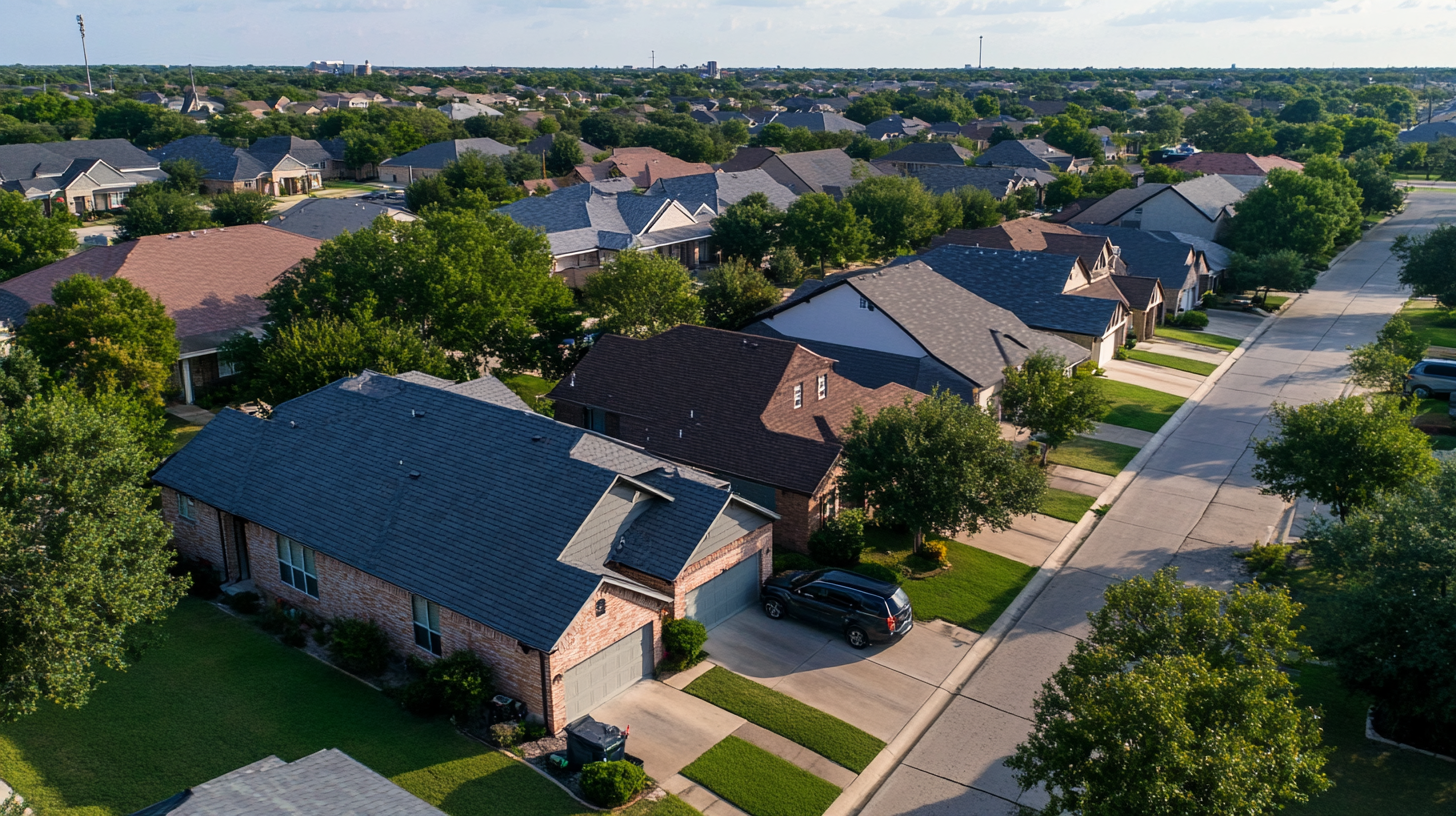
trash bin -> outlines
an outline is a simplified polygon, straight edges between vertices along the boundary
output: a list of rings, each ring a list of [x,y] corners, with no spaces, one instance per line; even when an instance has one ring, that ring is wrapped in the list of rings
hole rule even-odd
[[[588,716],[567,727],[567,753],[571,771],[579,770],[582,765],[592,762],[622,760],[625,755],[625,748],[628,736],[627,732],[615,726],[601,723]]]

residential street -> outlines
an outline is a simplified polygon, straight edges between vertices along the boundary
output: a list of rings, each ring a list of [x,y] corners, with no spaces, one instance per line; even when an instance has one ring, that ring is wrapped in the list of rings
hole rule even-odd
[[[1389,245],[1399,233],[1428,231],[1439,222],[1456,220],[1456,196],[1415,192],[1406,212],[1372,231],[1235,359],[1212,387],[1200,390],[1153,444],[1151,455],[1132,462],[1136,475],[1111,510],[1069,560],[1060,552],[1043,568],[1060,570],[961,689],[947,687],[953,700],[860,812],[868,815],[911,814],[918,816],[1016,814],[1017,804],[1038,807],[1046,800],[1039,790],[1023,794],[1002,762],[1028,734],[1034,696],[1087,630],[1086,612],[1099,606],[1102,590],[1116,579],[1175,564],[1187,580],[1225,588],[1239,577],[1233,550],[1284,531],[1289,511],[1279,498],[1260,495],[1251,473],[1254,461],[1250,440],[1269,431],[1266,415],[1273,402],[1300,404],[1341,395],[1348,346],[1368,342],[1407,298],[1396,279],[1399,264],[1389,254]],[[843,799],[833,813],[854,812]]]

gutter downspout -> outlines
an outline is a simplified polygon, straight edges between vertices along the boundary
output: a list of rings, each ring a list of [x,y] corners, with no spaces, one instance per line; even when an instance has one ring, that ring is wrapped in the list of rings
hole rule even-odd
[[[542,715],[544,724],[550,733],[554,734],[555,730],[551,729],[550,700],[549,692],[550,686],[548,655],[545,650],[538,650],[540,669],[542,702],[543,706]]]
[[[223,582],[224,584],[228,583],[229,575],[226,548],[226,541],[222,517],[223,513],[220,508],[214,508],[216,514],[219,533],[220,546],[222,559],[221,562]]]

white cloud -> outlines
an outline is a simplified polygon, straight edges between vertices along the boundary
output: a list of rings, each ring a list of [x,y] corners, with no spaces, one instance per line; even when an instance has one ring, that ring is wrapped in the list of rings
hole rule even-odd
[[[1336,0],[1201,0],[1201,2],[1165,2],[1151,7],[1142,12],[1115,17],[1109,23],[1113,25],[1130,26],[1157,24],[1169,24],[1184,25],[1229,20],[1249,21],[1267,19],[1282,19],[1307,15],[1313,11],[1329,9]]]

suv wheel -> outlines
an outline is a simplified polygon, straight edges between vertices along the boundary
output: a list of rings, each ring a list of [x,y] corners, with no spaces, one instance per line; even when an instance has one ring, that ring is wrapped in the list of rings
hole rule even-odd
[[[771,599],[764,602],[763,609],[766,615],[772,619],[778,620],[784,617],[785,611],[781,602],[775,599]]]
[[[1426,399],[1432,397],[1432,392],[1427,386],[1421,385],[1412,389],[1412,393],[1420,399]]]
[[[869,644],[869,640],[865,630],[858,626],[850,626],[846,631],[846,638],[850,646],[856,649],[863,649]]]

